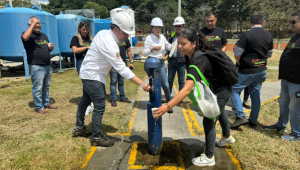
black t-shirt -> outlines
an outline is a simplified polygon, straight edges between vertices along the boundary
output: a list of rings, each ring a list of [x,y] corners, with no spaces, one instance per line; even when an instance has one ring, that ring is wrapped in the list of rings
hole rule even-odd
[[[130,41],[127,39],[126,41],[118,43],[119,48],[120,50],[120,54],[122,59],[126,65],[127,67],[126,56],[126,50],[131,47]]]
[[[73,37],[70,44],[70,48],[74,47],[72,46],[81,47],[85,47],[90,46],[92,41],[91,41],[89,37],[85,38],[86,37],[82,37],[83,45],[83,46],[80,45],[79,40],[77,36],[73,36]],[[85,57],[88,50],[81,52],[82,53],[75,54],[76,56],[77,61],[79,59],[84,59],[84,57]]]
[[[21,36],[24,47],[26,51],[28,64],[39,65],[49,65],[50,63],[51,56],[50,55],[50,51],[48,46],[49,40],[47,36],[43,33],[35,33],[33,31],[28,41],[24,41]],[[22,35],[24,33],[23,31]]]
[[[246,74],[252,74],[261,72],[267,69],[266,67],[267,63],[267,55],[268,51],[273,49],[273,39],[271,34],[263,29],[262,27],[253,27],[252,29],[242,34],[242,35],[236,46],[241,48],[245,50],[244,51],[242,55],[241,54],[239,73]]]
[[[195,65],[202,73],[208,82],[209,84],[210,89],[214,92],[220,91],[221,90],[228,86],[224,78],[220,72],[222,71],[219,67],[217,63],[213,61],[213,59],[206,56],[204,52],[200,51],[198,51],[200,54],[197,55],[195,50],[192,57],[190,61],[188,58],[189,57],[186,57],[187,63],[187,68],[188,68],[187,72],[189,75],[189,73],[193,75],[194,76],[196,80],[200,82],[202,80],[197,71],[195,68],[189,68],[190,65]],[[187,79],[188,80],[194,80],[188,76]]]
[[[283,52],[279,64],[279,79],[284,79],[292,83],[299,84],[300,84],[300,34],[297,34],[293,36]]]
[[[224,30],[218,27],[215,27],[215,29],[210,30],[205,27],[201,29],[198,31],[204,34],[206,39],[210,42],[210,44],[220,49],[222,49],[222,46],[228,43],[227,42],[227,41]]]

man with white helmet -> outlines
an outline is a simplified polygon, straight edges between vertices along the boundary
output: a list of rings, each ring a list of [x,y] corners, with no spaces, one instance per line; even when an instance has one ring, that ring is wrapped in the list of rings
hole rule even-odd
[[[179,51],[177,49],[177,45],[176,48],[174,52],[174,54],[171,54],[172,56],[169,55],[170,51],[167,50],[166,54],[170,56],[169,57],[168,64],[168,81],[169,85],[170,93],[172,93],[173,82],[175,77],[176,71],[178,75],[179,91],[184,87],[185,83],[185,56],[180,55]],[[177,39],[177,35],[180,31],[184,29],[185,20],[180,16],[176,17],[173,24],[176,31],[171,34],[171,37],[168,42],[172,44]]]
[[[76,125],[72,132],[74,138],[79,136],[86,137],[91,135],[91,133],[86,130],[84,123],[85,109],[92,101],[94,104],[94,108],[92,118],[92,134],[91,145],[94,146],[101,146],[108,147],[114,145],[114,142],[106,138],[103,134],[101,128],[103,114],[105,110],[105,100],[106,92],[105,90],[106,78],[112,66],[120,74],[127,79],[138,85],[142,85],[143,81],[136,77],[134,73],[127,67],[120,56],[120,52],[117,43],[125,41],[129,35],[134,33],[133,22],[133,18],[128,14],[124,12],[119,12],[112,18],[111,29],[109,30],[103,30],[97,33],[83,62],[80,71],[80,78],[82,79],[83,87],[83,96],[77,110]],[[149,91],[151,88],[147,83],[143,87],[144,91]]]
[[[143,55],[146,56],[159,59],[161,63],[162,67],[161,68],[161,84],[166,98],[166,102],[169,102],[171,98],[170,95],[169,85],[168,80],[166,68],[164,61],[163,54],[166,49],[171,50],[172,45],[168,42],[163,34],[161,34],[161,30],[163,26],[162,20],[160,18],[156,17],[152,19],[151,24],[151,34],[146,37],[144,44],[144,48]],[[169,109],[168,113],[173,113],[173,109]],[[147,71],[149,70],[145,70],[149,76]]]

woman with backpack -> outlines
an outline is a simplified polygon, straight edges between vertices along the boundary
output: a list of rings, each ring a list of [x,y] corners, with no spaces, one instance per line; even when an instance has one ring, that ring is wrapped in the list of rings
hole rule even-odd
[[[188,28],[181,31],[178,35],[178,49],[181,55],[185,55],[186,59],[186,63],[188,76],[184,87],[171,101],[164,105],[153,111],[153,114],[159,114],[154,118],[158,118],[166,112],[181,102],[185,97],[189,95],[195,86],[195,82],[192,77],[194,77],[197,82],[201,82],[203,79],[199,76],[202,73],[207,81],[211,90],[217,98],[217,103],[220,110],[220,114],[214,120],[206,117],[203,118],[203,123],[205,134],[206,146],[205,153],[193,159],[192,162],[194,165],[201,166],[211,166],[215,165],[214,152],[215,143],[216,135],[216,131],[215,126],[218,119],[222,128],[222,139],[217,142],[217,146],[223,146],[234,143],[235,139],[230,135],[230,131],[228,117],[225,111],[225,106],[227,102],[231,96],[231,86],[227,84],[218,63],[213,60],[207,53],[211,51],[219,54],[220,50],[210,46],[208,41],[207,41],[201,32],[198,36],[195,29]],[[198,68],[201,71],[199,75]]]

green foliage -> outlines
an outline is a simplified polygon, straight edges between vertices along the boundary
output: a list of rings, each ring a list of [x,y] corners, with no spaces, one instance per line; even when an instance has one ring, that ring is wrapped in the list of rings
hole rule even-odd
[[[32,5],[30,0],[13,0],[12,3],[13,7],[23,6],[22,5],[25,7],[30,7],[34,6]],[[9,1],[7,0],[0,0],[0,6],[6,6],[4,5],[9,4]]]
[[[100,16],[102,18],[108,18],[109,16],[109,12],[106,7],[102,5],[98,5],[97,3],[93,2],[87,2],[83,7],[83,9],[94,9],[95,11],[95,16]]]

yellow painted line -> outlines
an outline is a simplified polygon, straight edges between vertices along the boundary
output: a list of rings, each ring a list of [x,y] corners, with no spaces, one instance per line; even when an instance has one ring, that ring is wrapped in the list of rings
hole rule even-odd
[[[281,96],[277,96],[273,98],[262,103],[261,102],[261,106],[265,105],[266,104],[279,98]],[[248,110],[244,110],[244,113],[250,112],[252,110],[250,109],[246,109]]]
[[[126,169],[147,169],[164,170],[185,170],[184,162],[182,157],[181,150],[180,152],[178,160],[179,160],[180,167],[172,166],[160,166],[154,165],[146,166],[138,165],[134,165],[135,163],[138,151],[137,152],[138,143],[143,143],[141,142],[134,142],[131,149],[131,152],[128,163],[129,167]],[[180,148],[180,144],[177,142],[165,142],[169,144],[174,144],[178,147]]]
[[[85,168],[87,164],[96,150],[98,148],[96,146],[92,146],[90,150],[90,151],[89,155],[85,158],[84,163],[81,167],[81,169]]]
[[[240,163],[233,155],[231,150],[230,147],[227,146],[225,147],[228,154],[237,168],[238,170],[242,170]]]
[[[273,82],[278,80],[280,79],[274,79],[272,80],[271,80],[263,82],[264,83]]]
[[[131,116],[128,129],[129,129],[129,132],[123,133],[118,133],[120,132],[114,133],[106,133],[111,136],[118,135],[130,136],[132,129],[134,121],[138,107],[136,107],[133,112]],[[143,90],[141,89],[139,93],[139,95],[136,100],[137,104],[138,104],[139,101]]]

